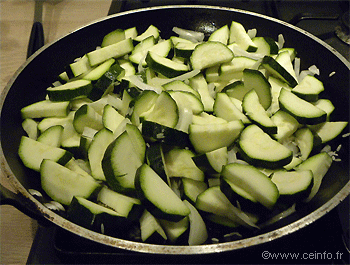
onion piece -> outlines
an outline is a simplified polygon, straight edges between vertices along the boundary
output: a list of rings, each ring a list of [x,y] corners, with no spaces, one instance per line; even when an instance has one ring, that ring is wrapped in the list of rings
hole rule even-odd
[[[200,245],[204,243],[207,240],[208,236],[206,225],[201,216],[195,207],[190,203],[186,200],[183,201],[190,210],[189,219],[190,224],[190,228],[188,242],[189,245]]]
[[[257,29],[255,28],[247,30],[248,37],[249,36],[252,40],[252,38],[256,37],[257,33]]]
[[[177,33],[181,38],[189,40],[193,42],[202,42],[204,39],[204,33],[196,31],[189,30],[176,27],[173,27],[173,32]]]
[[[191,110],[187,108],[181,108],[180,106],[179,111],[179,119],[177,124],[175,128],[176,129],[182,131],[186,133],[188,133],[188,130],[189,126],[192,122],[192,120],[193,114]]]
[[[279,34],[278,37],[277,45],[279,50],[283,48],[285,41],[283,34]]]
[[[276,222],[285,218],[290,215],[296,211],[295,206],[296,208],[296,204],[294,203],[293,205],[284,211],[274,216],[262,224],[261,223],[260,228],[263,228],[272,224]]]
[[[84,129],[82,135],[82,136],[92,139],[94,138],[94,136],[98,131],[92,128],[88,127],[84,127]]]
[[[237,45],[230,45],[228,46],[234,54],[236,56],[242,56],[247,57],[251,59],[258,60],[263,58],[265,56],[262,54],[256,53],[252,53],[248,52]]]
[[[142,90],[150,90],[154,91],[158,94],[160,94],[162,91],[163,90],[159,87],[152,86],[145,83],[140,79],[142,78],[136,75],[133,75],[128,77],[128,80],[134,84],[136,86]]]
[[[150,79],[149,84],[149,85],[154,86],[160,86],[164,85],[173,81],[185,81],[195,76],[200,73],[200,70],[198,69],[194,69],[194,70],[170,79],[166,78],[161,78],[157,77]]]

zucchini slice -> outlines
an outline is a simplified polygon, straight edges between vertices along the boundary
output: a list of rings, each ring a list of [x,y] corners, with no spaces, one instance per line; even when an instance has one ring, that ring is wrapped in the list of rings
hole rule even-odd
[[[233,53],[227,46],[220,42],[207,41],[196,46],[190,58],[190,61],[193,69],[197,69],[201,70],[204,69],[227,62],[231,61],[235,55]]]
[[[142,164],[137,170],[135,180],[135,186],[138,196],[147,209],[151,214],[157,218],[164,219],[170,221],[179,221],[181,220],[190,214],[190,210],[188,208],[184,203],[174,192],[161,178],[151,167],[146,164]]]
[[[256,168],[250,165],[241,164],[237,163],[232,163],[225,166],[224,167],[221,174],[223,179],[226,179],[230,182],[234,183],[237,187],[243,189],[247,198],[247,193],[251,195],[254,199],[263,205],[267,208],[271,210],[276,203],[279,196],[279,192],[275,184],[264,174]],[[255,201],[253,200],[250,198],[251,201]]]
[[[278,171],[274,173],[271,178],[271,181],[275,183],[278,189],[280,196],[279,200],[285,202],[289,202],[291,203],[298,202],[308,197],[309,194],[313,185],[313,174],[311,170],[300,170],[296,171]]]
[[[168,174],[169,177],[181,177],[188,178],[199,181],[204,181],[205,176],[203,172],[198,168],[192,159],[195,155],[191,150],[175,148],[165,153],[164,159]]]
[[[49,99],[52,101],[69,101],[74,99],[83,97],[87,97],[92,89],[92,84],[90,80],[86,80],[80,79],[82,80],[77,80],[69,82],[65,84],[53,87],[50,87],[46,89]]]
[[[22,136],[19,146],[18,153],[22,161],[25,166],[36,171],[40,171],[40,165],[44,159],[49,159],[63,165],[69,161],[73,157],[72,153],[61,148],[56,147],[42,143],[25,136]]]
[[[21,109],[21,113],[22,119],[33,118],[58,117],[65,117],[68,115],[70,106],[70,101],[55,102],[48,100],[44,100],[32,104],[25,107]]]
[[[263,59],[261,64],[266,70],[276,77],[280,79],[286,83],[291,87],[295,87],[298,84],[296,79],[281,65],[276,61],[273,57],[266,55]]]
[[[136,198],[131,197],[114,191],[104,186],[100,191],[97,196],[97,202],[101,203],[107,207],[112,209],[122,216],[126,217],[130,220],[138,220],[141,216],[143,212],[144,208],[141,203],[141,201]]]
[[[312,104],[300,98],[296,95],[290,91],[284,88],[282,88],[280,92],[279,99],[279,104],[281,109],[290,114],[300,123],[307,124],[311,125],[321,123],[326,121],[327,117],[327,113],[324,111],[318,108]]]
[[[242,131],[240,138],[238,142],[241,154],[246,161],[251,164],[260,167],[273,169],[282,167],[286,165],[291,162],[293,155],[292,151],[286,147],[274,140],[266,133],[260,128],[256,125],[250,125]]]
[[[110,209],[79,196],[74,196],[70,205],[67,211],[67,219],[79,225],[91,230],[104,234],[112,236],[116,236],[120,237],[125,234],[126,229],[130,223],[126,217],[120,215],[116,212]]]
[[[251,89],[244,97],[242,103],[242,107],[245,114],[252,122],[256,124],[260,127],[266,132],[270,134],[276,134],[277,132],[277,128],[276,124],[272,121],[268,114],[265,110],[262,104],[261,105],[259,99],[258,95],[254,89]]]
[[[54,200],[65,205],[69,205],[71,202],[74,196],[78,196],[86,198],[90,197],[93,192],[100,188],[100,184],[91,178],[80,174],[69,169],[51,160],[44,159],[40,166],[41,184],[44,191]]]
[[[204,153],[209,152],[222,147],[229,146],[238,138],[240,134],[244,127],[243,123],[239,119],[234,121],[226,122],[227,123],[204,124],[191,124],[189,127],[189,138],[196,151],[199,153]]]

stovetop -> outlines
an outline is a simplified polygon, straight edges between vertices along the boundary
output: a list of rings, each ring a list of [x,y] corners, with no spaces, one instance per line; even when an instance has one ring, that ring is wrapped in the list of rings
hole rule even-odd
[[[260,245],[240,250],[217,254],[190,256],[168,256],[143,254],[120,250],[95,243],[72,234],[55,226],[47,227],[39,226],[27,263],[34,264],[112,263],[116,264],[139,263],[177,263],[186,264],[193,263],[208,264],[212,263],[219,264],[223,263],[230,264],[238,263],[243,264],[294,264],[298,263],[309,264],[349,264],[349,237],[349,197],[336,208],[318,220],[304,228],[282,238]],[[344,30],[348,30],[349,22],[349,17],[344,15],[349,13],[349,1],[334,1],[274,0],[260,1],[256,0],[214,1],[189,0],[185,1],[151,0],[114,0],[110,6],[109,15],[117,12],[158,5],[177,4],[199,4],[231,7],[267,15],[288,22],[313,34],[327,43],[343,55],[350,62],[350,53],[349,44],[347,44],[336,35],[340,27],[346,26]]]

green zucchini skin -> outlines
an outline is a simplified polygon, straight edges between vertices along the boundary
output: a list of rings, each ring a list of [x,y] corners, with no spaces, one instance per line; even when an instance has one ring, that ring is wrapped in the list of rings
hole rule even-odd
[[[126,233],[128,227],[131,223],[126,217],[119,215],[111,210],[105,207],[92,202],[86,200],[80,197],[73,197],[72,201],[67,211],[67,219],[83,227],[91,230],[96,232],[112,236],[124,237]]]
[[[146,139],[151,142],[158,142],[169,145],[176,146],[184,148],[185,147],[189,147],[191,146],[188,134],[182,131],[177,130],[157,123],[145,120],[142,123],[142,134],[145,138]]]
[[[170,221],[179,221],[189,215],[190,211],[187,207],[181,200],[163,180],[147,164],[144,164],[137,169],[135,180],[135,187],[137,194],[137,196],[145,206],[146,209],[155,217],[160,219],[164,219]],[[166,195],[162,197],[159,194]],[[157,184],[156,188],[153,184]]]

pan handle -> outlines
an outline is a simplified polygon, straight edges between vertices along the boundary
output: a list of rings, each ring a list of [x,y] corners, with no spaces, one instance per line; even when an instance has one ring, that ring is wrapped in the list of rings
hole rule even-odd
[[[52,223],[46,219],[40,211],[36,206],[35,203],[26,198],[22,195],[17,194],[11,191],[2,185],[0,183],[0,205],[9,205],[13,206],[20,211],[31,218],[36,220],[41,225],[47,227],[51,225],[52,225]]]

